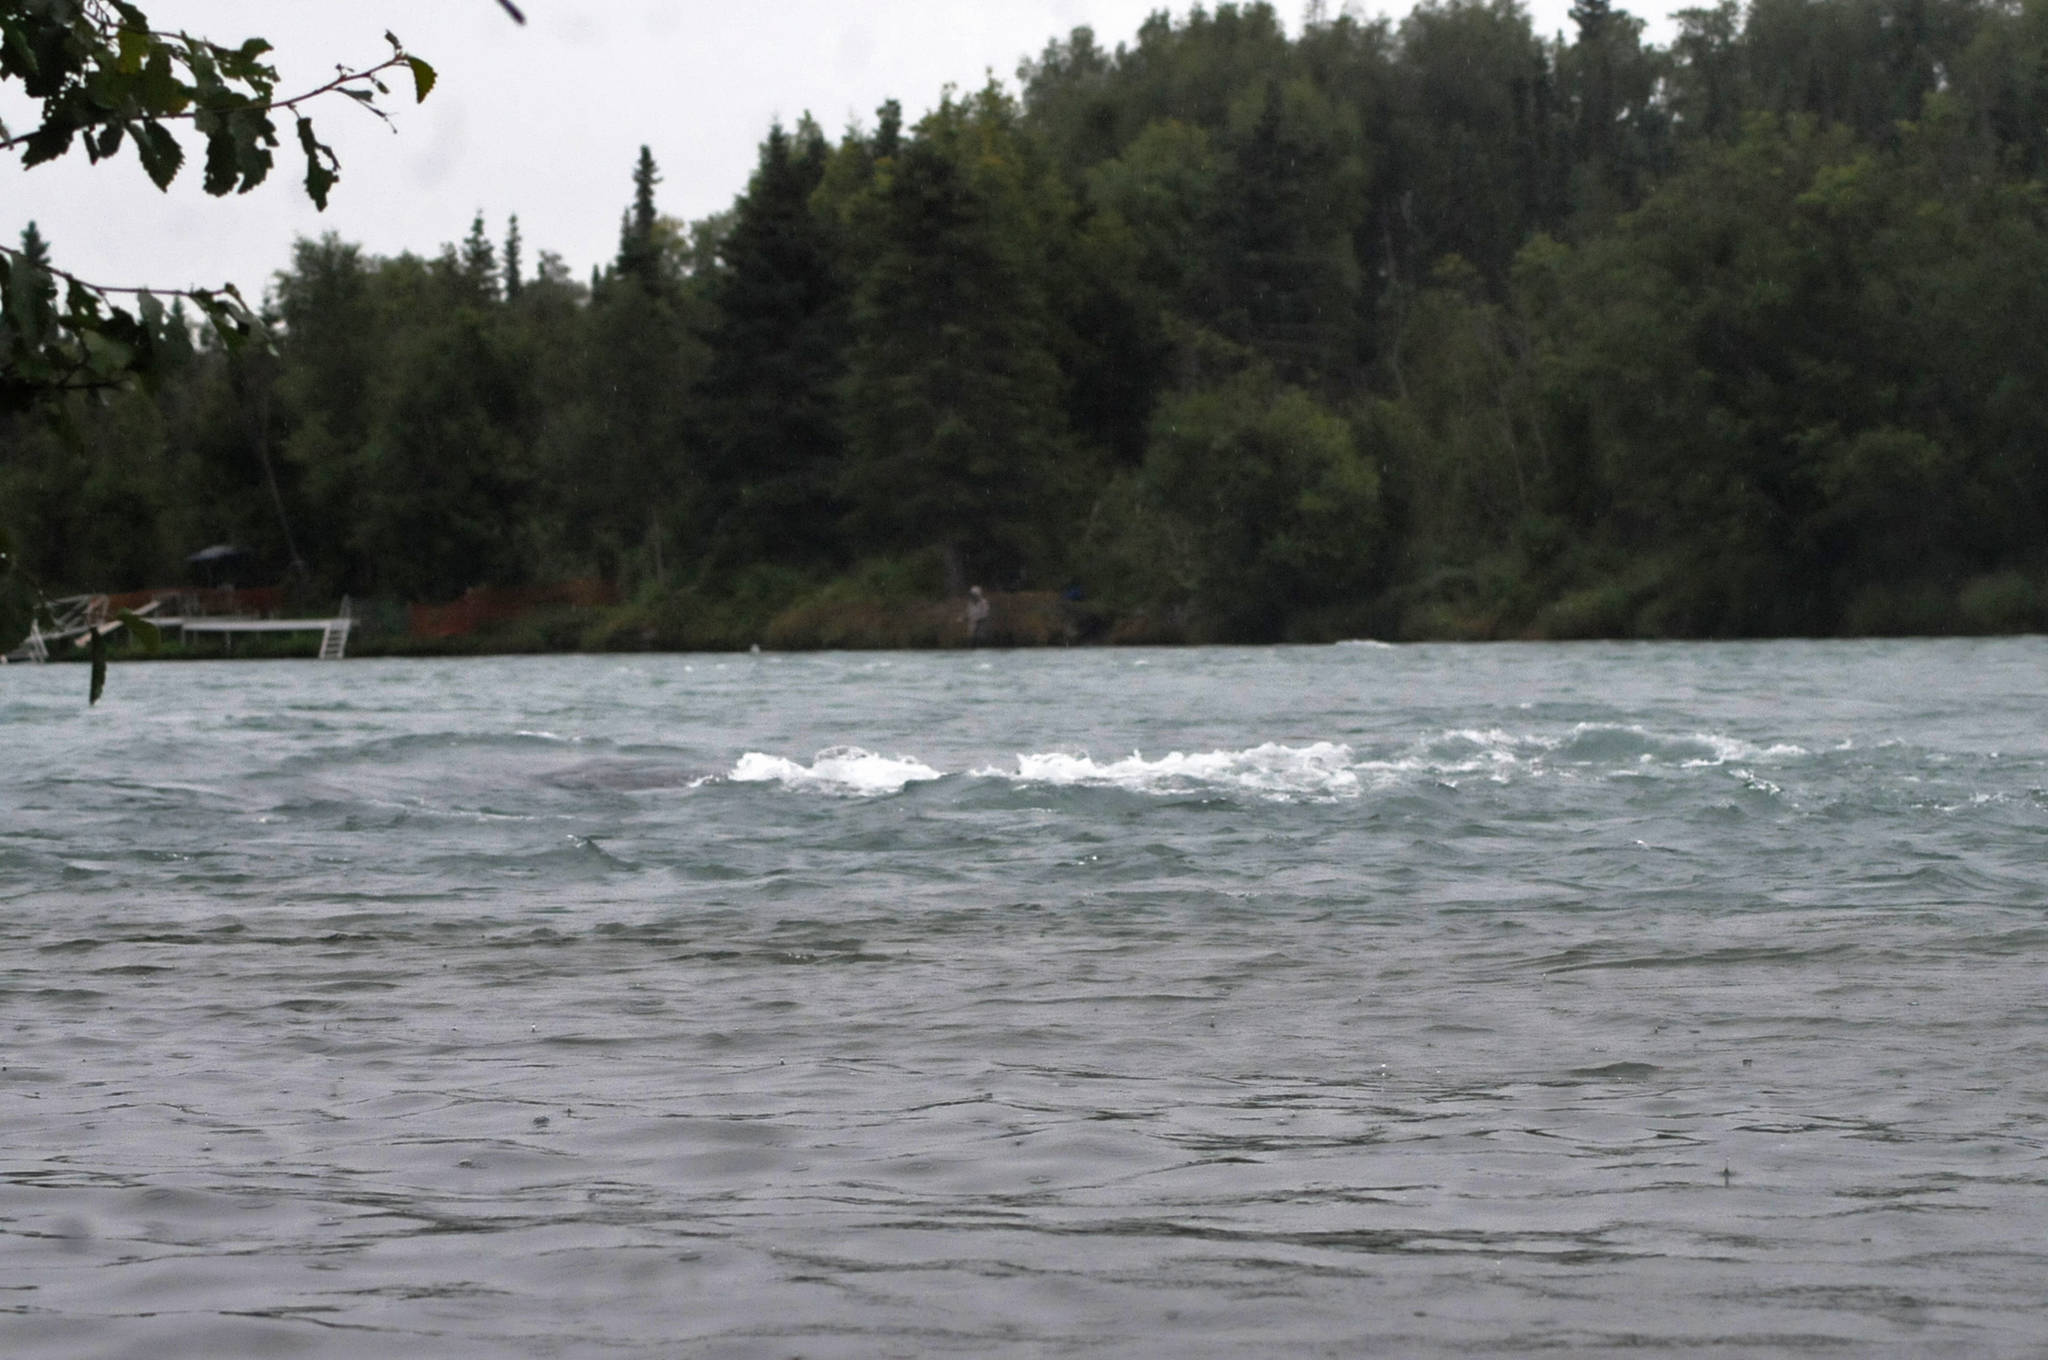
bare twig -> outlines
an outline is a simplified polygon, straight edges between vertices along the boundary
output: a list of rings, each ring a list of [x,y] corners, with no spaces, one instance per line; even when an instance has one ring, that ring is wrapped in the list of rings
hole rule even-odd
[[[200,304],[222,294],[231,295],[238,303],[242,300],[237,286],[230,282],[217,288],[176,288],[100,285],[81,278],[71,272],[46,264],[37,264],[37,268],[52,277],[103,296],[113,294],[136,296],[147,295],[162,298],[184,298]],[[0,253],[22,261],[28,258],[23,251],[0,243]]]

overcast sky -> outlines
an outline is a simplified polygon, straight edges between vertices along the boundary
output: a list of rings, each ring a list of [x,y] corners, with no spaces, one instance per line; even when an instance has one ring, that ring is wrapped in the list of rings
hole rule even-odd
[[[520,0],[530,22],[518,28],[488,0],[143,0],[154,25],[235,41],[258,33],[271,41],[287,89],[319,85],[339,62],[370,64],[387,55],[386,28],[437,67],[441,82],[423,106],[396,89],[391,129],[337,98],[318,108],[315,126],[342,157],[342,178],[324,215],[307,202],[286,147],[272,180],[247,197],[214,201],[199,191],[196,153],[168,195],[155,190],[127,149],[115,164],[91,168],[81,152],[25,173],[16,158],[0,163],[0,228],[11,244],[26,221],[36,220],[63,267],[103,284],[207,285],[234,280],[254,299],[288,258],[294,237],[332,231],[379,254],[430,253],[463,235],[479,209],[499,240],[508,214],[519,214],[529,265],[542,248],[562,254],[579,276],[612,255],[638,146],[649,144],[664,176],[657,198],[662,212],[690,220],[724,209],[743,188],[768,125],[812,112],[833,136],[895,96],[912,119],[935,103],[943,86],[977,87],[989,72],[1010,83],[1020,60],[1080,24],[1092,27],[1105,47],[1128,41],[1152,10],[1188,8],[1155,0]],[[1529,8],[1541,33],[1563,30],[1570,0],[1539,0]],[[1653,39],[1665,35],[1660,16],[1695,0],[1620,5],[1651,20]],[[12,85],[0,115],[16,131],[32,122]],[[1301,4],[1282,2],[1280,10],[1293,33]]]

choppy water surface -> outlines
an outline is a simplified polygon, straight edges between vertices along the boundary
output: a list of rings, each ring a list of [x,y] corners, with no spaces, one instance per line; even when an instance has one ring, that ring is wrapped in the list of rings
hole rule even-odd
[[[2048,817],[2047,642],[1439,647],[126,666],[93,712],[73,666],[0,671],[0,1352],[8,1356],[758,1356],[1419,1354],[2026,1355],[2048,1342],[2048,929],[2041,870]]]

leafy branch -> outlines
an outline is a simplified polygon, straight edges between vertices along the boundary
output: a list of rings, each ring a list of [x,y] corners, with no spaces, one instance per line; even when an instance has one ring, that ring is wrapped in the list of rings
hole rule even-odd
[[[268,149],[277,145],[273,127],[257,126],[253,138],[236,121],[247,123],[251,116],[287,112],[336,92],[352,98],[387,123],[389,115],[374,103],[375,95],[391,93],[380,77],[387,72],[406,67],[422,100],[435,81],[430,65],[399,50],[381,64],[357,69],[338,67],[334,79],[290,97],[168,109],[147,116],[128,109],[104,111],[100,116],[48,115],[35,131],[0,137],[0,151],[22,147],[25,168],[62,155],[74,136],[82,136],[89,158],[95,162],[116,155],[124,141],[133,141],[146,172],[160,189],[166,189],[183,165],[183,150],[161,124],[188,120],[209,137],[207,192],[218,195],[232,188],[245,193],[264,178],[269,167]],[[338,175],[338,160],[327,146],[310,140],[311,120],[298,117],[298,131],[308,162],[306,185],[309,196],[324,210],[329,189]],[[212,155],[214,133],[223,129],[235,140],[234,157]],[[167,41],[190,43],[183,34],[165,36]],[[263,173],[252,173],[259,162]]]
[[[266,333],[261,321],[231,282],[217,289],[125,287],[92,283],[21,250],[0,244],[0,412],[23,411],[61,394],[112,390],[138,378],[147,383],[153,376],[157,354],[181,320],[164,309],[165,298],[186,300],[209,322],[224,346],[233,350]],[[112,301],[117,295],[138,299],[133,311]]]
[[[113,158],[130,143],[151,181],[166,190],[185,163],[185,150],[170,126],[188,123],[205,142],[203,188],[213,196],[248,192],[269,177],[281,117],[291,117],[305,162],[304,189],[322,210],[341,169],[334,151],[319,139],[303,105],[339,93],[387,120],[378,99],[392,94],[383,77],[403,69],[418,101],[434,87],[436,71],[387,31],[390,57],[367,67],[337,66],[334,78],[297,94],[279,95],[269,42],[254,37],[232,46],[185,33],[157,30],[130,0],[45,0],[37,5],[0,5],[0,81],[15,81],[41,106],[38,126],[18,135],[0,127],[0,150],[19,151],[24,168],[46,163],[81,145],[94,163]],[[231,348],[262,332],[261,322],[231,284],[218,289],[125,288],[96,285],[49,265],[39,254],[0,247],[0,412],[21,410],[123,385],[130,378],[149,380],[168,325],[162,298],[186,298]],[[138,299],[132,310],[111,300],[118,294]]]
[[[305,165],[303,187],[323,211],[341,170],[337,155],[319,139],[305,107],[329,95],[341,95],[389,122],[380,100],[393,94],[385,78],[404,72],[417,103],[436,85],[435,69],[386,31],[391,56],[370,66],[336,66],[333,78],[296,94],[280,95],[269,42],[255,36],[232,46],[180,31],[157,30],[132,0],[0,0],[0,85],[15,85],[40,106],[37,125],[18,134],[0,122],[0,151],[19,153],[25,169],[57,159],[82,145],[91,163],[111,160],[130,144],[153,184],[167,190],[187,159],[174,127],[188,125],[204,142],[203,188],[212,196],[249,192],[270,177],[282,119],[290,116]],[[164,352],[188,340],[183,315],[165,310],[164,298],[190,302],[230,350],[270,336],[236,287],[160,289],[95,284],[51,265],[32,224],[19,249],[0,245],[0,415],[40,408],[71,443],[76,401],[135,383],[154,384]],[[0,652],[20,642],[38,622],[49,627],[49,603],[10,543],[0,532]],[[96,702],[105,679],[105,632],[90,631],[93,668],[90,696]],[[137,617],[122,615],[132,634],[153,650],[156,631]],[[516,23],[526,20],[515,0],[496,1]]]
[[[361,69],[339,66],[333,79],[296,94],[280,97],[268,41],[254,37],[232,47],[186,33],[155,30],[136,6],[123,0],[55,0],[40,14],[13,7],[0,16],[0,79],[19,80],[30,97],[41,102],[41,122],[29,132],[0,136],[0,150],[20,150],[25,169],[59,158],[80,142],[93,163],[112,158],[131,143],[147,175],[164,190],[184,166],[184,149],[166,124],[188,121],[205,140],[204,188],[212,195],[247,192],[268,178],[278,143],[277,115],[292,115],[305,161],[305,190],[323,210],[340,165],[331,148],[320,142],[301,107],[331,93],[345,95],[380,117],[387,117],[376,101],[392,92],[382,77],[401,68],[410,76],[416,100],[423,100],[435,84],[435,70],[387,31],[391,57]]]
[[[232,47],[184,32],[158,31],[130,0],[37,0],[0,4],[0,84],[16,84],[41,107],[38,125],[19,135],[0,124],[0,151],[19,152],[24,169],[47,163],[82,145],[91,163],[113,159],[129,144],[152,182],[165,191],[185,164],[185,149],[171,127],[186,124],[204,141],[203,188],[212,196],[250,192],[273,170],[279,119],[290,116],[305,163],[303,189],[322,211],[341,170],[337,155],[319,139],[303,106],[337,93],[389,121],[378,100],[392,93],[384,78],[403,69],[419,102],[435,85],[436,71],[387,31],[390,57],[364,67],[337,66],[334,78],[296,94],[280,95],[269,42],[252,37]],[[232,283],[217,289],[158,289],[97,285],[51,265],[31,230],[19,250],[0,245],[0,414],[41,408],[71,438],[75,398],[155,379],[163,353],[186,325],[182,316],[165,310],[164,297],[189,301],[230,349],[268,333]],[[49,617],[48,601],[6,540],[0,538],[0,651],[13,646]],[[97,701],[105,680],[106,633],[96,629],[87,634],[92,658],[91,699]],[[124,616],[134,634],[153,646],[155,630]],[[514,5],[499,2],[523,23]]]

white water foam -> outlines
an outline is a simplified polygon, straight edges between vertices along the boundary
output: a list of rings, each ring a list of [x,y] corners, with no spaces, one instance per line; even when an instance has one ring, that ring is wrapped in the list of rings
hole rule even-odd
[[[1518,776],[1597,774],[1635,775],[1652,768],[1681,769],[1721,768],[1736,763],[1775,762],[1810,754],[1804,747],[1788,744],[1764,745],[1713,732],[1659,732],[1634,724],[1579,723],[1561,733],[1513,732],[1497,727],[1450,729],[1417,740],[1404,751],[1359,763],[1354,769],[1371,780],[1393,783],[1405,777],[1424,776],[1453,782],[1472,775],[1500,783]]]
[[[1243,750],[1194,753],[1173,752],[1150,761],[1139,753],[1104,763],[1083,754],[1055,752],[1018,754],[1016,772],[988,769],[975,771],[978,777],[1011,778],[1019,782],[1060,786],[1114,787],[1156,794],[1215,787],[1279,797],[1337,798],[1355,796],[1361,789],[1350,746],[1320,741],[1300,748],[1270,742]]]
[[[861,796],[894,794],[913,783],[943,779],[943,773],[910,756],[884,756],[857,747],[834,747],[818,752],[810,767],[780,756],[748,751],[739,760],[727,778],[737,783],[778,782],[789,788]]]
[[[1484,728],[1449,729],[1417,740],[1407,750],[1360,760],[1349,745],[1327,741],[1298,746],[1272,742],[1235,750],[1175,751],[1149,760],[1140,751],[1119,759],[1099,760],[1077,750],[1018,753],[1014,769],[990,766],[972,769],[969,777],[1043,786],[1116,788],[1147,794],[1175,794],[1209,789],[1283,799],[1333,800],[1359,797],[1367,788],[1386,788],[1419,776],[1451,783],[1472,775],[1503,783],[1518,775],[1568,775],[1573,771],[1631,773],[1656,765],[1671,769],[1718,768],[1809,754],[1804,748],[1784,744],[1765,746],[1714,733],[1662,734],[1629,724],[1580,724],[1565,732],[1549,735]],[[736,783],[775,782],[793,790],[857,796],[894,795],[912,784],[945,778],[945,772],[909,755],[887,756],[849,745],[820,751],[810,765],[757,751],[744,754],[725,778]]]

